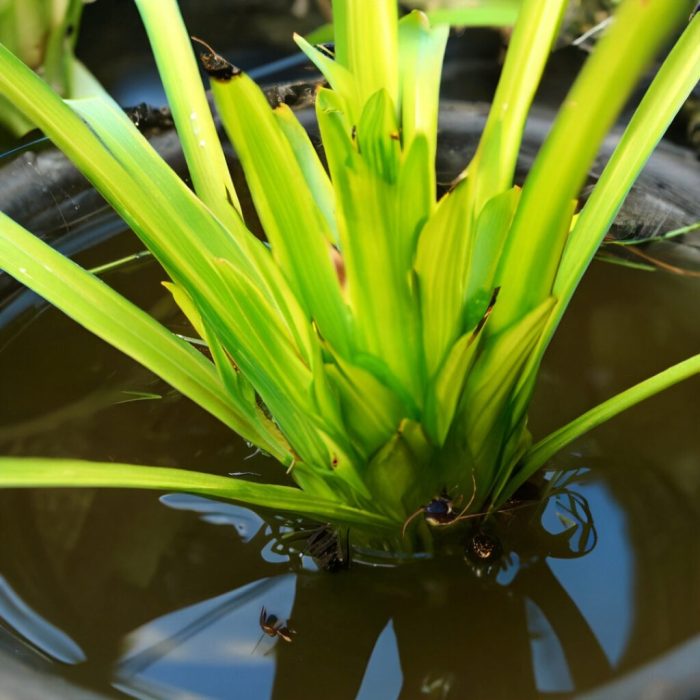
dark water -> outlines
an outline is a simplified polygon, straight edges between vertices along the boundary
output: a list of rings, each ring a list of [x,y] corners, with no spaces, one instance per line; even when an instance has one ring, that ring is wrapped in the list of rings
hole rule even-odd
[[[683,695],[678,684],[697,666],[665,655],[682,647],[700,650],[700,545],[697,537],[700,485],[697,378],[675,388],[603,426],[554,460],[552,467],[572,469],[570,489],[536,512],[500,520],[506,550],[499,566],[476,570],[456,548],[439,557],[390,567],[358,564],[339,574],[320,572],[308,558],[281,550],[277,543],[285,524],[272,514],[189,496],[130,491],[36,490],[0,492],[0,641],[6,653],[109,695],[145,698],[550,698],[585,691],[662,658],[654,678],[671,677],[665,698],[698,697],[700,682]],[[194,468],[220,474],[248,470],[283,483],[282,468],[260,456],[159,381],[52,310],[28,296],[0,309],[0,454],[69,456]],[[532,415],[532,432],[541,436],[614,392],[699,350],[699,281],[594,264],[546,362]],[[156,267],[143,263],[135,270],[110,272],[109,281],[174,328],[180,324],[171,303],[162,294]],[[296,632],[290,643],[262,635],[258,619],[263,606]],[[132,239],[121,236],[92,251],[86,265],[134,250]],[[161,399],[135,402],[129,391],[156,392]],[[596,528],[580,516],[586,505]],[[625,697],[620,691],[606,690],[601,697]]]

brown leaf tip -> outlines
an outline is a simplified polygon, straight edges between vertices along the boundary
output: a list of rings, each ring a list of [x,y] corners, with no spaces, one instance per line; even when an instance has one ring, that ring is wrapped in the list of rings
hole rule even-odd
[[[227,82],[236,76],[242,73],[241,69],[235,66],[222,56],[215,51],[209,44],[195,36],[190,38],[204,49],[199,53],[199,58],[205,71],[209,77],[215,80],[223,82]]]

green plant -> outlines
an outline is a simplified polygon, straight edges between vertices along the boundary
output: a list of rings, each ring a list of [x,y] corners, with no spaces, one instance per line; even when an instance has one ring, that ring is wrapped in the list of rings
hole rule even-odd
[[[101,90],[94,78],[75,57],[73,51],[77,37],[83,6],[91,0],[0,0],[0,42],[15,54],[46,80],[49,85],[65,98],[91,94]],[[20,136],[35,125],[21,112],[15,109],[7,98],[0,97],[0,123],[13,133]]]
[[[622,410],[700,370],[699,354],[620,394],[533,445],[527,426],[527,411],[542,356],[579,281],[639,171],[700,75],[700,18],[685,29],[644,97],[585,207],[575,215],[575,199],[600,144],[653,55],[691,11],[691,1],[627,0],[572,88],[522,189],[513,186],[514,168],[527,113],[566,5],[565,0],[525,0],[515,26],[501,79],[477,153],[450,191],[436,202],[435,160],[440,70],[448,29],[415,12],[398,21],[395,1],[335,0],[335,57],[296,37],[297,43],[325,75],[331,88],[319,90],[316,107],[329,173],[325,171],[304,130],[284,103],[271,108],[261,90],[243,73],[206,47],[202,54],[219,114],[240,158],[269,246],[256,239],[245,225],[196,68],[192,50],[174,0],[136,0],[150,37],[188,163],[196,195],[166,166],[117,107],[103,98],[64,102],[4,48],[0,52],[0,89],[74,161],[157,257],[171,281],[165,284],[212,354],[213,363],[106,286],[5,217],[0,218],[0,261],[3,268],[94,332],[133,357],[281,463],[300,488],[261,485],[178,470],[34,459],[0,459],[0,485],[90,485],[177,489],[227,497],[398,536],[408,516],[448,487],[475,511],[497,508],[562,446]]]
[[[514,24],[523,0],[404,0],[400,5],[409,9],[423,11],[432,25],[443,24],[449,24],[453,26],[464,26],[509,27]],[[334,38],[333,23],[330,22],[313,31],[310,35],[305,36],[308,42],[315,43],[332,42]]]

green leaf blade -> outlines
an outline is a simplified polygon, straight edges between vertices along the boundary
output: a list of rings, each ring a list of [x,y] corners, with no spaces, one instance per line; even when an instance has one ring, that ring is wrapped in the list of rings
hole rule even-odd
[[[347,506],[335,501],[313,497],[296,488],[283,486],[257,483],[181,469],[60,459],[0,457],[0,488],[83,487],[145,489],[160,491],[178,491],[237,501],[243,503],[306,516],[314,519],[394,532],[398,524],[383,515]]]
[[[416,252],[415,269],[418,277],[423,329],[423,340],[428,376],[433,377],[451,346],[463,332],[463,313],[465,301],[465,269],[472,243],[470,231],[466,224],[465,217],[468,190],[466,181],[462,181],[452,190],[443,196],[432,215],[422,228]]]
[[[449,29],[447,25],[431,27],[422,13],[413,12],[399,22],[400,90],[402,141],[404,150],[409,151],[414,141],[419,135],[426,139],[425,161],[413,168],[425,175],[420,179],[427,179],[426,186],[431,192],[435,192],[435,162],[437,146],[437,131],[441,70]]]
[[[614,417],[623,411],[658,393],[700,373],[700,353],[678,363],[618,394],[590,410],[538,442],[528,450],[516,478],[512,481],[503,497],[507,497],[560,450],[580,436]]]
[[[254,425],[234,409],[210,362],[199,353],[98,279],[55,251],[25,230],[5,215],[0,213],[0,266],[91,331],[139,362],[236,431],[251,441],[267,442]],[[272,453],[283,461],[289,461],[289,455],[284,451],[269,445]]]
[[[347,354],[350,348],[348,311],[341,294],[340,285],[332,259],[330,243],[332,236],[325,218],[304,183],[305,179],[291,146],[274,116],[264,94],[245,74],[239,73],[227,81],[212,79],[212,90],[227,132],[240,157],[257,211],[271,245],[273,254],[293,290],[311,318],[317,323],[321,332],[338,351]]]
[[[536,306],[551,293],[561,256],[569,230],[563,223],[581,188],[600,145],[638,80],[672,30],[686,20],[693,4],[684,0],[672,3],[662,0],[629,0],[621,5],[614,22],[586,63],[565,100],[525,182],[520,206],[511,233],[512,242],[508,250],[503,272],[503,286],[499,307],[494,313],[493,326],[503,327]],[[529,272],[533,269],[540,271],[536,278]],[[552,172],[560,173],[556,179],[549,177]]]
[[[180,14],[176,0],[135,0],[148,35],[191,175],[195,190],[200,198],[225,222],[232,216],[239,217],[241,213],[240,204],[227,165],[203,87],[189,37]]]

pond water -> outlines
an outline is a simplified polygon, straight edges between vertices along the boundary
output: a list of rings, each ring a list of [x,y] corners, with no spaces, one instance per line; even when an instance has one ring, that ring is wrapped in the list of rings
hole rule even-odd
[[[349,570],[331,574],[318,570],[311,559],[279,546],[279,537],[290,525],[273,514],[191,496],[120,490],[21,490],[0,492],[0,647],[13,656],[112,697],[163,698],[515,698],[568,697],[620,677],[693,641],[700,633],[700,544],[696,534],[700,513],[700,443],[696,379],[672,389],[598,429],[553,460],[551,479],[569,479],[570,486],[533,513],[500,521],[504,553],[499,566],[475,568],[456,547],[437,557],[393,565],[355,561]],[[0,453],[79,457],[198,469],[220,474],[245,471],[284,483],[283,469],[254,451],[187,400],[26,292],[0,307]],[[594,263],[546,360],[531,418],[534,436],[542,435],[618,390],[698,350],[698,280]],[[186,331],[159,285],[161,274],[153,263],[145,262],[109,274],[109,281],[171,327]],[[122,234],[90,250],[80,261],[89,266],[139,249],[132,236]],[[698,697],[700,681],[683,696],[677,691],[691,667],[665,656],[654,677],[669,676],[668,697]],[[261,633],[261,608],[291,630],[291,642]],[[600,697],[625,697],[610,689]],[[143,401],[136,392],[161,396]]]

